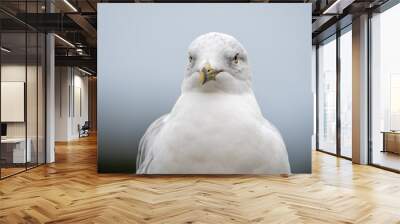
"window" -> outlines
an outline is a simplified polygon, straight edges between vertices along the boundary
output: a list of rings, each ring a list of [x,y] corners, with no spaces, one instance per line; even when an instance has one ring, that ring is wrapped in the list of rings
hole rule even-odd
[[[400,73],[396,74],[390,74],[390,115],[389,120],[390,126],[390,130],[400,130]]]
[[[340,123],[340,154],[345,157],[352,158],[352,37],[351,26],[342,31],[340,38]]]
[[[336,154],[336,37],[334,36],[324,43],[318,46],[318,52],[318,103],[318,149]]]
[[[370,153],[370,157],[373,164],[396,170],[400,170],[400,65],[399,61],[400,55],[400,34],[399,30],[400,18],[400,5],[397,5],[379,14],[375,14],[371,19],[371,36],[372,43],[371,56],[372,60],[371,83],[371,105],[370,118],[372,123],[370,127],[372,146]]]
[[[323,151],[347,158],[352,158],[352,26],[350,25],[338,32],[339,36],[334,35],[321,43],[318,48],[318,95],[317,99],[318,111],[318,128],[317,149]]]

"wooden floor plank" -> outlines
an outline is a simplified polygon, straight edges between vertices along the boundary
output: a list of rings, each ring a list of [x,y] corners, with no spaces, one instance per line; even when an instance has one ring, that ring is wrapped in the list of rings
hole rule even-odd
[[[42,166],[0,181],[0,223],[400,223],[400,175],[369,166],[355,165],[349,161],[318,152],[313,152],[313,174],[303,174],[287,177],[273,176],[241,175],[197,176],[193,175],[183,176],[138,176],[126,174],[97,174],[96,161],[96,138],[92,136],[73,142],[56,144],[56,163]]]

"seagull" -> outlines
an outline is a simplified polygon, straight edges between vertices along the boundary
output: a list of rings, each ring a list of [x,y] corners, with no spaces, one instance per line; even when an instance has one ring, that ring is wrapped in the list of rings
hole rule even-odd
[[[240,42],[230,35],[214,32],[210,32],[197,37],[189,46],[187,67],[181,88],[181,94],[170,112],[154,121],[148,128],[139,143],[137,159],[137,174],[275,174],[286,175],[290,174],[290,166],[287,151],[283,140],[278,130],[263,116],[252,89],[251,80],[251,72],[248,60],[247,52]]]

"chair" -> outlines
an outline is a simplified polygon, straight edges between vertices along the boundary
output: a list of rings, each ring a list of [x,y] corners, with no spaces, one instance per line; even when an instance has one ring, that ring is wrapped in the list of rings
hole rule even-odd
[[[85,122],[81,127],[78,123],[78,126],[79,138],[84,137],[90,136],[89,135],[89,130],[90,128],[89,121],[85,121]]]

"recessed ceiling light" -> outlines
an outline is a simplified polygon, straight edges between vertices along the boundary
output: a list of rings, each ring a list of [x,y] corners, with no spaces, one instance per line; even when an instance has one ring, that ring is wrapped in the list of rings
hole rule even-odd
[[[92,73],[89,72],[85,70],[78,67],[78,71],[79,70],[84,73],[90,76],[92,76]]]
[[[74,12],[78,12],[78,10],[67,0],[63,0],[65,4],[67,4]]]
[[[327,8],[322,14],[342,14],[344,9],[354,2],[356,0],[337,0]]]
[[[4,47],[1,47],[1,51],[3,51],[7,53],[10,53],[12,51]]]
[[[75,48],[75,45],[65,39],[60,36],[56,34],[53,35],[63,42],[73,48]]]

